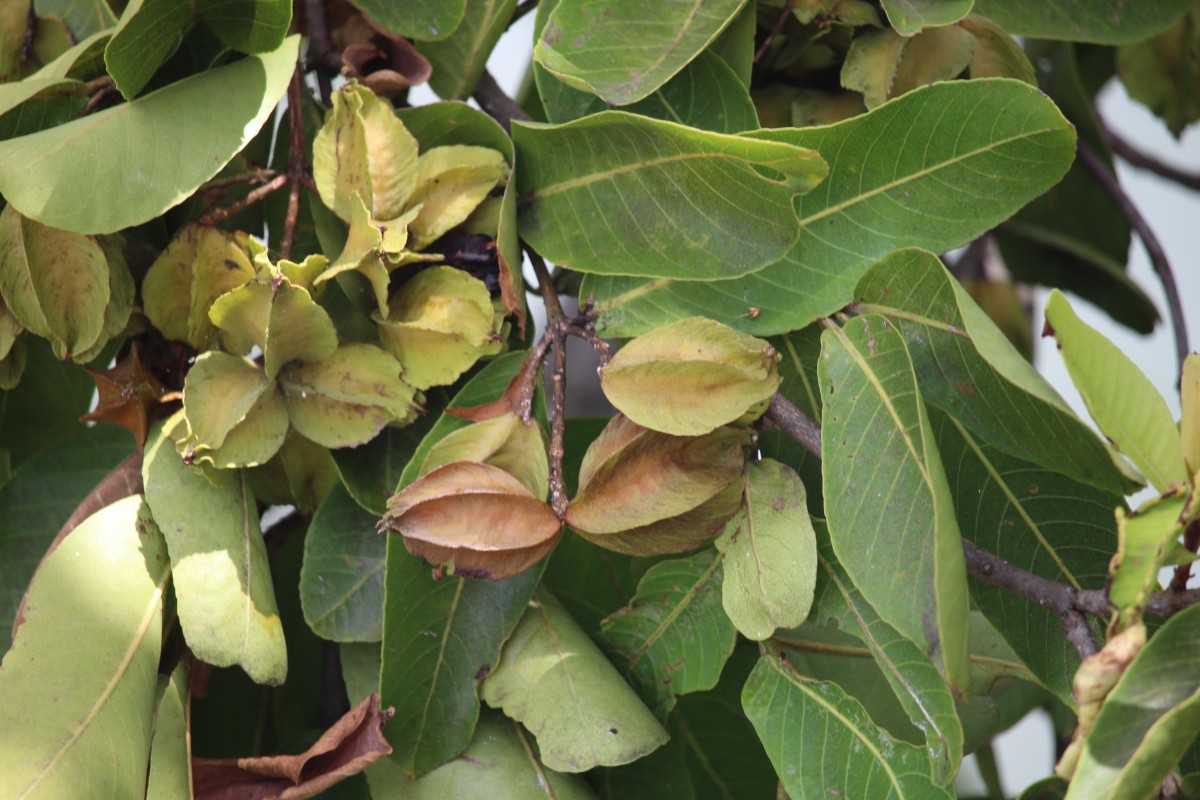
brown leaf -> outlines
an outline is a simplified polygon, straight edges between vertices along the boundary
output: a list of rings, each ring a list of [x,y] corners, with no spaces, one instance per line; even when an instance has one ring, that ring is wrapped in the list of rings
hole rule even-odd
[[[556,542],[561,530],[561,522],[549,506],[530,492],[519,480],[496,466],[471,462],[452,462],[432,471],[389,499],[387,513],[379,525],[380,529],[400,534],[409,550],[435,564],[442,564],[452,559],[455,574],[499,580],[517,574],[540,560]]]
[[[360,772],[377,759],[391,753],[392,749],[382,734],[382,727],[394,713],[392,709],[380,710],[378,693],[372,693],[334,724],[315,744],[302,754],[219,760],[192,758],[194,800],[298,800],[315,796],[339,781]]]
[[[447,408],[444,412],[452,416],[472,422],[481,422],[501,416],[508,413],[515,413],[524,419],[523,407],[525,395],[528,394],[531,403],[533,389],[536,382],[535,372],[540,368],[540,359],[529,357],[523,363],[521,368],[511,380],[502,395],[495,400],[475,406]]]
[[[111,369],[101,370],[83,367],[95,381],[99,397],[96,409],[80,418],[84,421],[105,421],[121,426],[132,432],[140,450],[144,448],[153,409],[163,402],[169,391],[142,363],[139,346],[136,342],[131,346],[129,353]]]

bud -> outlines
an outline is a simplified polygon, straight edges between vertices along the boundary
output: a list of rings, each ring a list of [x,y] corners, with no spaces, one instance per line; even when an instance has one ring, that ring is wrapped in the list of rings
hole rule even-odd
[[[780,356],[767,342],[702,317],[691,317],[657,328],[627,343],[600,372],[603,391],[613,405],[637,424],[677,436],[698,436],[738,420],[750,410],[764,409],[781,382],[777,367]]]
[[[559,537],[562,523],[547,504],[532,494],[521,482],[496,466],[468,462],[451,462],[432,471],[389,499],[385,516],[379,524],[380,530],[403,535],[407,550],[437,565],[451,563],[453,574],[499,580],[513,576],[532,566],[549,552]]]
[[[544,498],[548,491],[549,468],[546,447],[546,438],[539,423],[533,420],[526,424],[516,413],[509,412],[456,430],[438,441],[428,452],[421,467],[420,474],[424,475],[443,465],[458,461],[486,463],[498,467],[518,479],[537,497]]]
[[[377,319],[382,346],[396,357],[403,367],[405,380],[418,389],[451,384],[482,357],[498,353],[503,345],[495,331],[496,311],[485,283],[461,271],[445,265],[422,271],[402,286],[391,300],[387,320]]]
[[[743,433],[725,427],[698,437],[678,437],[643,428],[618,414],[589,448],[581,465],[578,493],[568,506],[565,520],[576,532],[599,546],[637,556],[687,551],[717,533],[740,505],[745,457],[742,449]]]

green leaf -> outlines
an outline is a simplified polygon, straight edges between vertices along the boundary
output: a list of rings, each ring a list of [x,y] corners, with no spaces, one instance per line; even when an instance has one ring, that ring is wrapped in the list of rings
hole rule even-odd
[[[185,378],[184,393],[184,412],[188,430],[189,451],[220,448],[231,431],[246,419],[263,395],[274,390],[273,383],[255,363],[245,358],[210,349],[199,356]],[[281,436],[276,448],[283,442]]]
[[[178,415],[149,438],[143,472],[147,502],[166,539],[172,562],[179,619],[187,644],[199,659],[215,666],[240,665],[255,682],[271,685],[282,684],[287,672],[287,656],[255,500],[248,487],[244,473],[237,470],[214,470],[183,465],[169,438],[179,431],[181,419]]]
[[[705,132],[616,111],[606,111],[561,126],[515,125],[513,132],[520,169],[516,175],[521,233],[544,257],[579,271],[708,280],[751,273],[779,259],[797,239],[794,198],[819,183],[827,167],[814,152],[788,143],[757,141],[742,137]],[[602,230],[586,222],[599,217],[607,222]]]
[[[666,742],[667,734],[596,646],[554,598],[543,590],[533,599],[505,647],[502,663],[482,684],[481,697],[486,703],[525,725],[537,739],[542,760],[549,768],[567,772],[582,772],[599,765],[612,766],[631,762],[653,751]],[[577,687],[587,687],[586,692],[578,691]]]
[[[1068,784],[1059,777],[1049,777],[1030,785],[1020,795],[1018,800],[1065,800]]]
[[[286,36],[292,20],[292,3],[287,0],[197,0],[196,9],[203,20],[229,48],[246,53],[265,53],[273,51],[280,47]]]
[[[183,661],[175,668],[169,678],[159,676],[159,698],[154,714],[154,727],[146,791],[146,798],[166,798],[192,800],[192,783],[189,727],[190,723],[189,662]]]
[[[1072,161],[1075,145],[1072,129],[1055,106],[1034,88],[1016,81],[994,79],[986,81],[954,81],[915,90],[865,115],[830,126],[756,132],[754,136],[814,149],[832,166],[830,176],[816,189],[796,200],[801,234],[787,252],[764,268],[735,282],[646,281],[625,277],[586,276],[581,295],[594,294],[604,335],[630,336],[678,318],[699,314],[760,336],[796,330],[817,318],[835,313],[853,299],[853,286],[873,261],[902,246],[920,246],[937,252],[960,246],[985,232],[1058,181]]]
[[[395,34],[420,41],[434,41],[446,38],[456,31],[464,17],[468,0],[354,0],[353,5],[365,12],[373,19]]]
[[[1117,546],[1113,509],[1122,505],[1122,497],[1075,481],[1053,467],[1044,467],[1009,456],[975,437],[962,422],[933,410],[929,413],[950,486],[954,487],[954,502],[961,529],[977,545],[1039,576],[1082,589],[1101,589],[1107,580],[1109,561]],[[1072,681],[1080,662],[1077,653],[1062,635],[1058,615],[1035,602],[1019,598],[1012,593],[971,578],[971,597],[1039,681],[1065,703],[1073,706]]]
[[[305,539],[304,560],[299,583],[300,594],[305,620],[315,633],[324,639],[340,642],[374,642],[381,641],[386,539],[375,530],[376,515],[365,512],[342,486],[335,486],[315,512]]]
[[[590,91],[612,104],[625,105],[641,100],[677,73],[711,43],[741,10],[746,0],[667,0],[649,8],[611,0],[562,0],[551,14],[534,47],[534,59],[562,80],[577,88]]]
[[[720,607],[721,557],[708,549],[688,558],[660,562],[648,570],[639,583],[637,593],[628,606],[616,612],[601,624],[599,641],[614,656],[617,665],[660,719],[665,719],[675,704],[676,695],[713,689],[736,642],[736,631]]]
[[[1047,324],[1074,384],[1082,396],[1092,417],[1105,436],[1119,448],[1161,493],[1167,493],[1175,484],[1187,485],[1187,473],[1180,446],[1180,436],[1172,415],[1165,401],[1142,371],[1110,341],[1078,317],[1064,296],[1056,290],[1051,293],[1046,305]]]
[[[928,29],[907,38],[890,29],[871,31],[855,37],[846,56],[841,72],[842,87],[860,92],[867,109],[874,109],[888,100],[902,95],[914,89],[934,82],[951,80],[965,71],[973,57],[977,39],[967,31],[956,25]]]
[[[65,123],[76,117],[86,103],[86,86],[79,81],[54,78],[32,78],[0,85],[0,139],[8,139],[30,134]]]
[[[823,351],[819,371],[823,411],[822,438],[825,502],[831,540],[840,562],[863,595],[887,622],[924,649],[954,689],[968,687],[967,583],[960,536],[950,492],[910,358],[899,330],[883,316],[868,314],[851,320],[844,329],[831,325],[822,336]]]
[[[178,47],[186,30],[191,25],[191,12],[187,0],[131,0],[122,13],[119,23],[104,51],[105,65],[115,84],[126,99],[133,99],[146,85],[160,66],[167,60]]]
[[[82,40],[102,31],[106,31],[117,24],[117,18],[106,0],[36,0],[36,11],[39,16],[58,14],[65,19],[72,33],[77,40]]]
[[[151,737],[150,727],[162,633],[163,594],[170,572],[162,537],[151,521],[140,513],[144,502],[134,495],[97,512],[71,533],[45,562],[31,590],[25,621],[0,668],[0,794],[31,799],[90,796],[139,797],[144,794]],[[70,647],[71,658],[63,658],[64,647]]]
[[[475,734],[463,756],[416,780],[410,780],[389,759],[382,759],[366,769],[373,800],[495,800],[501,792],[504,800],[594,800],[595,796],[581,777],[556,772],[545,767],[538,761],[525,733],[518,724],[493,712],[485,712],[480,718]]]
[[[1117,59],[1118,74],[1131,97],[1144,105],[1162,120],[1177,138],[1188,125],[1200,118],[1200,107],[1194,88],[1200,76],[1200,63],[1195,57],[1197,43],[1200,39],[1200,9],[1193,3],[1190,12],[1160,34],[1150,39],[1125,45],[1118,50]]]
[[[951,790],[937,788],[931,781],[929,760],[920,748],[892,739],[873,724],[860,704],[834,684],[814,681],[797,674],[779,652],[770,651],[758,662],[743,691],[743,705],[789,795],[796,798],[824,797],[835,791],[844,797],[896,800],[919,800],[954,797]],[[803,729],[802,737],[792,734]]]
[[[1142,40],[1164,29],[1181,16],[1191,5],[1191,0],[1162,0],[1152,3],[1128,3],[1123,0],[975,0],[974,12],[993,20],[1012,34],[1025,37],[1111,44],[1120,44]]]
[[[956,711],[954,699],[945,681],[928,658],[916,644],[900,635],[893,627],[887,624],[865,600],[837,560],[826,532],[817,537],[819,552],[819,594],[828,594],[833,602],[822,602],[819,607],[823,617],[831,611],[830,606],[839,607],[839,623],[843,630],[857,637],[866,645],[885,679],[914,725],[924,732],[934,782],[941,787],[951,783],[959,768],[963,753],[963,730]]]
[[[891,254],[873,265],[854,290],[859,310],[886,315],[903,337],[915,366],[922,393],[929,404],[955,416],[982,440],[1010,454],[1105,490],[1121,492],[1130,485],[1099,438],[1075,415],[1045,379],[1023,357],[932,254],[912,249]],[[893,291],[898,282],[913,289],[902,294]]]
[[[958,21],[970,13],[974,0],[882,0],[882,6],[892,27],[902,36],[911,36],[926,27],[944,26]]]
[[[756,48],[755,39],[757,16],[757,3],[747,3],[705,52],[715,54],[730,66],[742,86],[747,88],[750,84]],[[698,56],[692,63],[696,63],[702,56]]]
[[[765,459],[747,465],[743,506],[715,541],[725,566],[722,588],[722,601],[725,612],[743,635],[754,640],[763,640],[773,635],[776,629],[795,627],[806,618],[812,604],[817,562],[815,534],[808,516],[804,484],[789,466]]]
[[[1116,512],[1119,546],[1110,566],[1109,600],[1121,612],[1120,627],[1124,628],[1140,618],[1142,609],[1151,593],[1159,588],[1158,575],[1162,567],[1191,560],[1192,556],[1180,547],[1177,540],[1183,531],[1181,522],[1186,512],[1186,495],[1181,492],[1171,496],[1153,498],[1142,505],[1135,514],[1128,515],[1119,506]]]
[[[45,224],[82,233],[107,233],[146,222],[183,201],[228,163],[262,127],[285,92],[295,66],[299,37],[292,37],[273,53],[248,57],[233,64],[198,74],[132,101],[31,136],[0,142],[0,193],[20,212]],[[64,181],[85,180],[89,184],[129,188],[103,203],[95,202],[90,193],[57,191]],[[140,174],[133,165],[154,165]],[[162,136],[162,130],[178,131],[177,135]]]
[[[1193,667],[1200,654],[1200,608],[1192,607],[1172,617],[1157,631],[1127,669],[1101,707],[1066,795],[1067,800],[1112,800],[1152,796],[1200,730],[1200,677]]]
[[[29,340],[27,366],[18,386],[0,395],[0,407],[3,415],[0,419],[0,441],[14,452],[14,467],[19,457],[26,457],[36,451],[63,443],[83,432],[87,427],[79,418],[88,411],[95,385],[88,375],[73,364],[62,361],[55,357],[48,342],[39,337]]]
[[[0,545],[0,653],[8,649],[13,620],[22,597],[39,562],[57,533],[79,504],[105,475],[132,449],[127,433],[112,426],[97,426],[83,429],[71,438],[48,447],[18,466],[0,488],[0,517],[4,522]]]
[[[461,23],[448,38],[420,45],[418,49],[429,61],[433,69],[428,85],[445,100],[465,100],[470,97],[496,43],[507,28],[517,0],[466,0],[467,7]]]

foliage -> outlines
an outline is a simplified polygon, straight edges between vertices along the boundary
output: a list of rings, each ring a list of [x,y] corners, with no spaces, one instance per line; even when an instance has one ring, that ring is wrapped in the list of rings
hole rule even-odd
[[[6,797],[291,798],[950,798],[964,757],[1040,705],[1076,732],[1051,778],[1021,797],[1198,797],[1200,611],[1186,583],[1200,543],[1200,356],[1189,354],[1169,264],[1113,174],[1110,140],[1092,100],[1115,77],[1177,133],[1196,120],[1198,4],[1004,0],[504,0],[303,2],[280,0],[17,0],[0,13],[0,618],[14,625],[0,669],[0,794]],[[1161,313],[1124,271],[1134,232],[1155,258],[1179,346],[1182,418],[1178,421],[1135,364],[1075,314],[1064,288],[1144,332]],[[1044,320],[1102,436],[1077,416],[1026,359],[1035,321],[1018,298],[1033,282],[1053,287]],[[489,54],[513,21],[535,10],[530,74],[518,103],[485,71]],[[566,417],[567,340],[592,348],[611,417]],[[427,81],[443,101],[413,108],[408,90]],[[1122,498],[1148,483],[1152,497],[1135,510]],[[1188,182],[1122,143],[1126,157]]]

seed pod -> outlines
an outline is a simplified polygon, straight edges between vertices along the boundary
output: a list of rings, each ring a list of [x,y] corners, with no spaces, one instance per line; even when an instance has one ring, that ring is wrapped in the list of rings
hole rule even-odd
[[[457,461],[477,462],[499,467],[522,482],[536,496],[543,499],[548,491],[549,470],[545,435],[539,423],[533,420],[528,423],[523,422],[517,414],[510,412],[457,430],[444,437],[429,450],[419,472],[424,475],[445,464]]]
[[[635,555],[647,555],[686,551],[715,534],[740,505],[742,471],[745,459],[742,447],[743,433],[725,427],[699,437],[678,437],[646,429],[618,414],[586,452],[580,471],[580,489],[566,511],[566,522],[581,535],[601,547]]]
[[[380,530],[403,535],[407,550],[437,565],[453,562],[453,574],[497,580],[517,575],[544,557],[557,541],[562,523],[547,504],[532,494],[521,482],[497,466],[468,462],[451,462],[432,471],[389,499],[385,516],[379,524]]]
[[[740,419],[751,409],[765,408],[765,403],[777,390],[781,380],[776,366],[780,356],[767,342],[702,317],[692,317],[653,330],[627,343],[600,372],[603,391],[613,405],[637,424],[676,436],[698,436]]]

